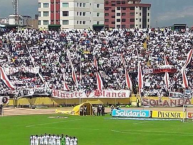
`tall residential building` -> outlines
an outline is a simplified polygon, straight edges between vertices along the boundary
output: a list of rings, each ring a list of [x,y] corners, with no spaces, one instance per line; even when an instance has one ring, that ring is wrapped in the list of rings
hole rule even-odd
[[[108,28],[150,28],[150,12],[151,4],[143,4],[142,5],[141,0],[104,0],[105,10],[105,27]]]
[[[61,25],[61,29],[92,29],[94,25],[95,26],[103,26],[104,24],[104,0],[38,0],[39,6],[38,10],[39,12],[39,18],[38,16],[39,24],[39,28],[48,28],[50,24],[51,25]]]

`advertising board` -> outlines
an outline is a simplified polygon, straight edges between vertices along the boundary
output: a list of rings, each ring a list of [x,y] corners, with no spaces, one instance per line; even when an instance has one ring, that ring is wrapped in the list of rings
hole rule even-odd
[[[193,112],[188,112],[187,117],[187,118],[192,119],[193,119]]]
[[[187,98],[179,99],[175,99],[167,98],[167,100],[158,99],[157,97],[153,98],[142,98],[142,102],[144,106],[151,106],[155,107],[156,106],[171,107],[176,107],[186,105],[190,105],[191,103],[191,99]]]
[[[152,111],[152,118],[168,118],[172,119],[173,117],[173,119],[184,118],[185,114],[186,113],[182,112],[178,111],[179,112],[175,111]]]
[[[111,114],[112,114],[113,117],[135,117],[146,118],[150,117],[151,114],[149,110],[120,110],[114,109]]]

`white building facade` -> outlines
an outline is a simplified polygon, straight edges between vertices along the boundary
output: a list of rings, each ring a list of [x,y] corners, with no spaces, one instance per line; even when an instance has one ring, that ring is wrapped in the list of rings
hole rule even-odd
[[[61,29],[92,29],[94,24],[95,25],[104,25],[104,0],[38,0],[39,4],[39,9],[38,7],[39,15],[39,19],[38,17],[39,23],[39,28],[42,28],[47,29],[49,24],[50,25],[61,25]]]
[[[150,7],[142,7],[136,6],[135,9],[135,28],[150,28],[150,21],[151,17],[149,16],[151,16],[151,12]]]

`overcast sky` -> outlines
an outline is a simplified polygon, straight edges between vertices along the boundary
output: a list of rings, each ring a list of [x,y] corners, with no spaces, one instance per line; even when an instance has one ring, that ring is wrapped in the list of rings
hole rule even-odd
[[[142,3],[150,3],[152,4],[151,13],[151,25],[152,27],[161,26],[170,26],[174,24],[175,23],[184,23],[190,25],[188,26],[193,26],[193,0],[142,0]],[[22,15],[29,15],[33,17],[34,17],[35,14],[38,14],[37,10],[38,8],[38,0],[19,0],[20,4],[19,5],[19,13]],[[6,17],[14,12],[12,4],[12,0],[0,0],[0,17]]]

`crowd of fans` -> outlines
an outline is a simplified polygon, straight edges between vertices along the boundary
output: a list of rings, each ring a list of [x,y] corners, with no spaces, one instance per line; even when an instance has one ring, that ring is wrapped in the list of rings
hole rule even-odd
[[[139,30],[138,29],[128,30],[121,29],[117,30],[106,30],[98,32],[90,30],[66,30],[57,32],[55,31],[42,31],[30,29],[25,29],[19,30],[15,33],[11,32],[3,34],[0,38],[0,64],[3,68],[26,67],[39,67],[39,71],[46,82],[42,81],[38,74],[20,71],[9,76],[10,81],[14,82],[14,85],[19,89],[28,87],[33,88],[37,86],[45,86],[45,82],[50,89],[54,89],[63,90],[64,86],[64,79],[63,75],[65,74],[65,81],[70,89],[71,90],[84,90],[89,93],[93,90],[97,89],[97,84],[95,74],[95,72],[99,72],[103,81],[104,89],[115,89],[113,90],[127,89],[125,78],[125,66],[129,73],[133,84],[133,93],[137,94],[137,66],[139,61],[141,62],[142,70],[154,68],[154,69],[164,65],[164,57],[165,55],[170,65],[177,69],[177,73],[170,73],[170,83],[169,90],[176,92],[183,92],[182,85],[182,76],[180,71],[186,60],[188,52],[192,49],[193,39],[193,33],[187,29],[184,34],[169,28],[165,28],[163,29],[157,29],[153,31],[149,29]],[[165,87],[164,78],[164,73],[158,74],[144,74],[144,87],[142,91],[143,95],[167,95],[167,91]],[[193,89],[193,61],[191,61],[187,67],[186,70],[189,83],[189,89]],[[67,56],[67,50],[70,51],[72,63],[77,76],[78,86],[74,83],[71,75],[72,69]],[[8,89],[1,81],[0,88],[1,91],[7,91]],[[97,60],[98,64],[98,70],[94,65],[94,56]],[[123,65],[122,58],[125,58],[126,65]],[[147,43],[147,48],[144,48],[144,42]]]

